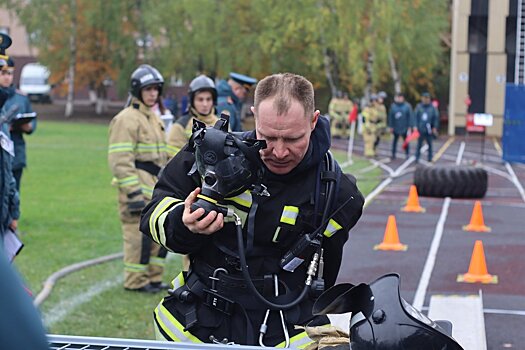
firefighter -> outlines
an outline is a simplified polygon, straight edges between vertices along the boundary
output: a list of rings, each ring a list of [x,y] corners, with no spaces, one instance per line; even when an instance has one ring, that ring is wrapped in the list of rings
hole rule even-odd
[[[340,267],[344,243],[348,238],[348,231],[355,225],[361,214],[364,200],[355,183],[355,179],[343,174],[335,163],[331,175],[334,180],[333,203],[324,194],[324,185],[316,185],[320,180],[326,154],[330,146],[329,121],[314,109],[314,93],[312,84],[302,76],[286,73],[272,75],[262,80],[256,88],[253,111],[255,118],[255,130],[246,132],[239,136],[244,140],[264,139],[268,147],[257,152],[265,172],[261,177],[262,185],[257,192],[246,191],[234,196],[224,198],[219,202],[234,212],[238,220],[212,209],[206,216],[204,208],[190,209],[198,197],[202,200],[201,189],[214,184],[202,181],[198,174],[186,176],[195,164],[195,155],[186,147],[167,166],[156,186],[153,199],[143,212],[140,228],[143,232],[173,251],[190,255],[191,265],[189,272],[178,276],[173,282],[173,290],[163,299],[155,310],[154,317],[158,339],[184,342],[231,343],[246,345],[285,346],[302,349],[312,342],[305,332],[294,325],[321,325],[329,323],[327,318],[312,316],[312,304],[316,297],[314,291],[323,290],[321,282],[312,290],[304,286],[309,263],[290,260],[297,264],[291,269],[287,263],[292,247],[316,229],[322,237],[324,287],[328,288],[335,283]],[[232,164],[240,164],[240,168],[232,167],[228,182],[235,180],[234,173],[244,177],[243,163],[231,159]],[[233,152],[233,143],[229,142],[225,148],[215,150],[214,155]],[[213,158],[205,156],[197,158],[197,167]],[[270,307],[259,297],[272,299],[277,306]],[[321,225],[321,214],[327,207],[325,221],[328,225]],[[239,238],[246,243],[246,247],[237,245]],[[244,265],[241,252],[245,252],[247,264]],[[220,167],[223,173],[228,167]]]
[[[158,70],[151,66],[145,64],[138,67],[131,75],[130,96],[129,105],[114,117],[110,123],[108,159],[110,168],[114,176],[114,182],[118,187],[118,195],[119,211],[122,228],[124,244],[124,288],[128,290],[149,293],[155,293],[168,286],[162,282],[165,258],[168,251],[140,233],[139,228],[140,212],[150,200],[160,169],[166,164],[168,156],[166,150],[164,124],[158,115],[151,109],[161,98],[164,81]]]
[[[374,143],[375,144],[378,120],[377,114],[377,110],[374,106],[377,99],[377,94],[371,94],[369,102],[362,112],[363,122],[363,130],[364,152],[364,157],[372,157],[376,156]]]
[[[374,145],[374,151],[376,150],[381,138],[385,133],[387,125],[387,113],[386,108],[384,104],[384,100],[386,99],[387,95],[384,91],[380,91],[377,95],[377,99],[375,100],[374,107],[376,111],[376,125]]]
[[[217,92],[213,80],[204,75],[200,75],[192,80],[189,86],[189,91],[188,91],[190,107],[181,118],[178,118],[171,128],[167,138],[168,152],[171,158],[178,153],[183,146],[187,143],[191,135],[194,118],[210,126],[215,124],[218,119],[215,113],[215,106],[217,103]]]

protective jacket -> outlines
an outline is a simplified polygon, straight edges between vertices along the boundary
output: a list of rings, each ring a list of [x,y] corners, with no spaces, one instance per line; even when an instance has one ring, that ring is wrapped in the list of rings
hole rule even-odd
[[[26,165],[26,148],[23,133],[30,134],[34,132],[36,128],[36,117],[32,122],[32,131],[28,132],[27,133],[21,130],[19,126],[13,125],[11,129],[11,137],[14,143],[15,151],[15,156],[13,162],[13,170],[23,169]],[[28,97],[16,91],[15,87],[11,86],[10,88],[6,89],[9,96],[4,106],[5,110],[9,110],[14,105],[18,106],[17,114],[28,113],[33,113]]]
[[[239,99],[233,92],[231,87],[226,80],[221,80],[217,85],[218,98],[217,103],[217,115],[219,115],[224,111],[228,112],[230,116],[229,123],[230,121],[230,127],[232,131],[242,131],[241,118],[241,113],[242,103]]]
[[[420,134],[425,135],[432,135],[432,128],[438,129],[439,125],[439,117],[437,109],[431,104],[427,104],[419,103],[416,107],[414,114],[415,118],[416,125]]]
[[[205,123],[208,126],[213,126],[218,119],[214,112],[205,116],[198,113],[194,108],[191,108],[187,113],[176,120],[169,131],[167,139],[167,150],[170,157],[174,157],[188,141],[192,133],[193,119],[196,118],[200,121]]]
[[[258,345],[259,329],[268,307],[253,296],[241,275],[237,255],[236,226],[227,218],[221,231],[211,235],[201,235],[193,233],[182,223],[183,201],[195,187],[200,186],[199,176],[186,176],[194,163],[194,154],[184,147],[168,164],[155,189],[153,199],[143,212],[140,230],[171,251],[190,255],[191,265],[187,276],[181,275],[173,281],[175,292],[163,299],[155,311],[155,321],[161,338],[176,341],[210,342],[210,335],[219,340],[225,338],[238,344]],[[330,147],[329,120],[321,116],[313,133],[308,150],[303,160],[293,171],[285,175],[276,175],[266,170],[262,183],[267,186],[270,196],[260,196],[247,191],[238,196],[226,199],[225,203],[235,211],[242,220],[249,272],[258,290],[266,296],[274,296],[272,275],[277,275],[280,283],[279,295],[289,300],[303,290],[308,262],[304,263],[291,272],[284,271],[279,265],[280,259],[303,234],[310,233],[317,227],[320,211],[320,173],[324,156]],[[348,238],[348,231],[354,226],[361,215],[364,200],[355,183],[355,178],[339,173],[335,198],[332,208],[337,208],[349,199],[342,210],[331,218],[324,232],[324,277],[327,288],[335,283],[340,266],[344,244]],[[304,332],[294,329],[294,325],[304,325],[313,319],[316,324],[328,323],[327,319],[314,319],[311,313],[314,297],[309,296],[297,306],[285,311],[286,325],[291,338],[291,347],[302,348],[310,342]],[[267,333],[264,338],[265,345],[274,346],[283,343],[283,331],[277,310],[269,313]],[[210,306],[205,303],[206,293],[202,289],[211,289],[229,300],[226,305]],[[181,296],[181,285],[195,296],[190,300]],[[255,131],[243,133],[244,138],[255,138]],[[216,281],[209,277],[219,277]]]
[[[406,102],[400,103],[394,102],[391,106],[388,115],[388,127],[392,128],[395,134],[404,135],[408,132],[408,128],[413,128],[414,124],[411,105]]]
[[[133,98],[130,105],[114,117],[110,123],[108,159],[110,168],[115,178],[121,195],[119,200],[124,203],[133,200],[141,199],[146,201],[150,199],[158,176],[151,173],[156,171],[157,175],[161,167],[165,165],[167,158],[164,129],[164,125],[161,119],[149,108],[137,99]]]
[[[2,238],[4,233],[12,220],[18,219],[20,214],[19,209],[19,196],[16,187],[16,183],[12,171],[12,162],[14,154],[14,145],[10,138],[7,123],[0,124],[0,143],[1,147],[0,152],[0,232],[0,247],[2,247]],[[5,107],[0,114],[1,115],[6,111]]]

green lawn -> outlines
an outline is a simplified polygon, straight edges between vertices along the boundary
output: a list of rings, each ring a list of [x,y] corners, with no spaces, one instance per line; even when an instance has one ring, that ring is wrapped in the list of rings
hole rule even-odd
[[[43,283],[52,273],[71,264],[121,251],[121,232],[117,214],[116,189],[111,186],[111,176],[107,164],[107,125],[51,122],[41,121],[34,135],[27,136],[28,165],[22,181],[22,216],[19,224],[25,247],[16,261],[16,266],[35,295],[39,293]],[[59,334],[154,339],[152,327],[152,310],[160,299],[161,295],[143,295],[124,291],[122,287],[122,261],[115,261],[85,269],[59,280],[50,296],[40,307],[49,333]],[[380,170],[376,169],[364,176],[358,176],[358,185],[365,196],[376,184]],[[168,261],[165,277],[166,283],[179,272],[180,259],[173,255]],[[352,173],[370,164],[365,160],[357,159],[350,168],[344,170]],[[344,153],[336,152],[336,158],[344,161]]]

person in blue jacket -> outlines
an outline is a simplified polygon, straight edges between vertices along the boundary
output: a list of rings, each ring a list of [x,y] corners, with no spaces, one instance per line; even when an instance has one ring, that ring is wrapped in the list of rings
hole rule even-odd
[[[257,79],[244,75],[232,72],[229,76],[229,80],[221,80],[217,85],[218,96],[217,105],[217,115],[220,116],[220,114],[224,112],[230,116],[229,123],[230,121],[230,127],[232,131],[242,131],[241,118],[241,109],[244,101],[252,86],[257,83]]]
[[[428,161],[431,162],[433,157],[432,146],[433,139],[437,134],[437,130],[439,126],[439,118],[437,109],[431,104],[431,95],[427,92],[423,92],[421,95],[421,102],[416,106],[414,114],[416,126],[420,134],[417,144],[416,155],[416,162],[418,162],[420,157],[420,151],[423,141],[426,141],[428,145]]]
[[[13,121],[10,125],[11,138],[14,144],[14,154],[15,154],[12,168],[14,177],[16,181],[17,190],[20,192],[20,184],[23,170],[26,166],[26,147],[24,138],[24,134],[32,134],[36,128],[36,118],[32,118],[31,121],[24,123]],[[24,114],[33,113],[33,111],[28,97],[15,88],[13,81],[15,67],[15,64],[12,58],[8,58],[7,62],[7,66],[5,66],[0,77],[0,87],[7,91],[8,97],[4,107],[6,111],[11,109],[15,104],[17,107],[17,114]]]
[[[404,94],[400,92],[395,94],[394,101],[390,108],[388,115],[388,126],[393,135],[392,152],[392,159],[396,159],[396,150],[399,137],[403,137],[403,141],[406,139],[408,131],[412,131],[414,125],[412,113],[412,108],[409,103],[405,101]],[[409,145],[405,150],[406,158],[409,154]]]

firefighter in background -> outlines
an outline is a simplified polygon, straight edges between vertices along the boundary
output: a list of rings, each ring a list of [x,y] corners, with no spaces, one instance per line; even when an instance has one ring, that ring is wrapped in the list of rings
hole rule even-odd
[[[200,75],[192,80],[189,86],[189,91],[188,91],[190,107],[181,118],[178,118],[172,127],[168,135],[167,142],[167,147],[170,158],[175,156],[188,141],[192,133],[193,117],[209,126],[213,126],[216,122],[218,118],[215,112],[215,106],[217,102],[217,92],[213,80],[204,75]]]
[[[365,107],[362,112],[363,122],[362,132],[364,144],[364,157],[375,157],[375,148],[374,146],[376,138],[377,126],[378,123],[377,110],[375,107],[375,103],[377,99],[377,94],[371,94],[369,103]]]
[[[387,95],[384,91],[380,91],[377,95],[377,99],[375,100],[374,107],[376,110],[376,127],[374,145],[374,153],[379,143],[381,138],[385,134],[387,125],[387,112],[386,108],[384,104],[384,99],[386,99]]]
[[[149,293],[155,293],[167,288],[167,284],[162,283],[162,277],[167,250],[161,247],[139,231],[140,214],[142,210],[150,200],[161,168],[166,164],[168,157],[166,150],[164,124],[160,118],[151,108],[160,101],[164,82],[163,78],[157,70],[149,65],[141,65],[131,74],[131,81],[129,105],[112,119],[109,130],[109,142],[108,159],[110,168],[114,177],[114,181],[118,186],[119,213],[122,227],[124,246],[124,288],[128,290]]]
[[[348,95],[338,91],[335,97],[332,98],[329,104],[329,113],[331,124],[331,136],[335,138],[344,138],[348,137],[348,116],[352,107],[352,102],[348,99]]]
[[[416,157],[416,163],[419,162],[421,146],[424,140],[428,145],[428,161],[431,162],[433,157],[433,139],[437,136],[438,132],[437,132],[439,125],[439,114],[437,109],[431,104],[431,96],[429,92],[423,92],[421,95],[421,102],[416,107],[414,111],[415,126],[419,130],[420,135],[418,139],[415,157]]]

